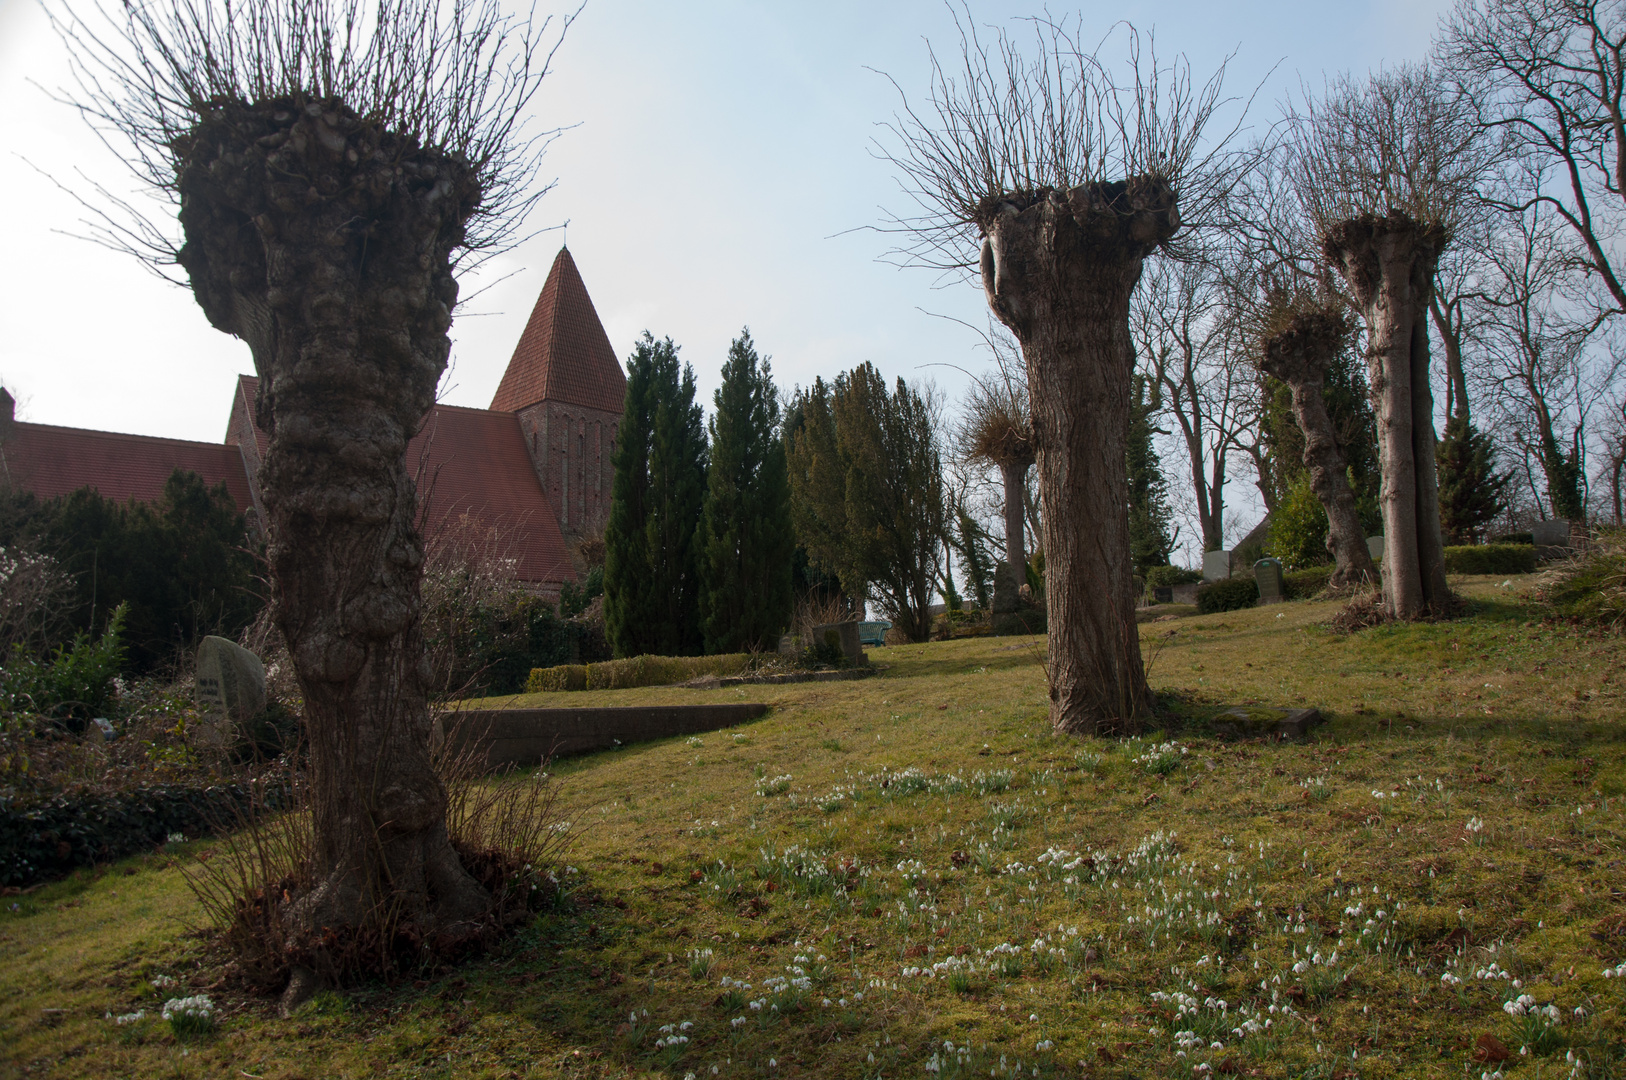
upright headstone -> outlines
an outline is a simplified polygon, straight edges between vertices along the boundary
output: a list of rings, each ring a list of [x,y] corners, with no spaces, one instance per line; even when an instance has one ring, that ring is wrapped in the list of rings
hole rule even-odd
[[[265,669],[257,655],[227,639],[215,636],[206,636],[199,645],[195,683],[195,703],[200,721],[196,736],[197,742],[204,747],[225,748],[236,740],[242,728],[264,711],[267,703]]]
[[[859,636],[859,623],[852,621],[824,624],[813,627],[813,640],[818,643],[838,646],[847,662],[852,664],[861,665],[867,662]]]
[[[1259,592],[1258,603],[1264,605],[1282,602],[1286,600],[1281,561],[1274,558],[1263,558],[1254,563],[1254,572]]]
[[[1203,577],[1205,581],[1215,581],[1230,578],[1231,570],[1231,552],[1223,550],[1204,552]]]
[[[1384,552],[1385,538],[1383,534],[1368,537],[1366,541],[1370,558],[1375,561],[1380,560],[1383,556]]]
[[[1569,547],[1571,530],[1569,521],[1562,519],[1549,519],[1535,522],[1532,527],[1534,544],[1538,547]]]

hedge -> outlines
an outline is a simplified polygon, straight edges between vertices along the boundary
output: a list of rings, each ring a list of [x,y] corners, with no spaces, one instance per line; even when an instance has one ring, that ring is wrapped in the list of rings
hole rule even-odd
[[[1197,589],[1197,610],[1199,614],[1209,614],[1251,607],[1255,605],[1259,594],[1256,580],[1251,576],[1218,580]]]
[[[1448,546],[1444,550],[1446,572],[1456,574],[1528,574],[1536,571],[1536,548],[1523,544],[1488,544],[1467,546]]]
[[[749,652],[698,657],[669,657],[649,655],[590,664],[566,665],[532,669],[526,682],[525,690],[529,693],[630,688],[677,684],[705,675],[720,676],[736,675],[749,669],[756,658]]]
[[[234,823],[251,807],[256,793],[247,785],[233,784],[201,788],[181,785],[153,785],[110,794],[59,794],[44,802],[18,806],[13,797],[0,797],[0,886],[21,887],[64,876],[76,869],[155,849],[177,832],[191,839],[213,833],[217,828]],[[274,792],[271,805],[281,802]]]
[[[1331,576],[1335,568],[1334,564],[1325,564],[1292,571],[1284,574],[1284,591],[1287,598],[1295,600],[1310,599],[1316,596],[1328,587]]]

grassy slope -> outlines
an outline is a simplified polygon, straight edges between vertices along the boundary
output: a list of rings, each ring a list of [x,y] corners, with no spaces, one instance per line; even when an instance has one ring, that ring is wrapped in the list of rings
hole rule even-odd
[[[1199,722],[1161,756],[1152,741],[1062,740],[1047,733],[1041,656],[1031,639],[968,640],[878,651],[889,671],[870,681],[705,691],[657,689],[532,697],[524,703],[611,704],[743,699],[773,701],[774,712],[748,727],[560,763],[575,832],[573,902],[545,914],[503,954],[421,987],[325,995],[293,1021],[272,1020],[263,1002],[233,1002],[217,1037],[180,1044],[152,1020],[120,1026],[102,1017],[162,1003],[146,980],[162,972],[202,986],[213,978],[187,925],[195,910],[172,857],[159,855],[7,900],[0,922],[0,1055],[47,1076],[864,1076],[989,1075],[1191,1076],[1197,1063],[1257,1076],[1455,1077],[1494,1068],[1470,1061],[1474,1040],[1488,1032],[1512,1046],[1508,1076],[1569,1076],[1569,1049],[1592,1061],[1591,1075],[1620,1075],[1626,986],[1600,974],[1626,958],[1621,667],[1626,642],[1531,624],[1514,588],[1469,578],[1477,613],[1462,622],[1331,635],[1329,605],[1307,603],[1142,625],[1154,685],[1179,693]],[[1318,704],[1333,717],[1306,745],[1220,744],[1199,734],[1205,704]],[[1493,962],[1565,1016],[1551,1033],[1523,1029],[1501,1007],[1513,982],[1474,976]],[[687,1023],[686,1043],[660,1047],[661,1025]],[[1204,1035],[1180,1057],[1176,1030]],[[1251,1016],[1263,1031],[1234,1033]]]

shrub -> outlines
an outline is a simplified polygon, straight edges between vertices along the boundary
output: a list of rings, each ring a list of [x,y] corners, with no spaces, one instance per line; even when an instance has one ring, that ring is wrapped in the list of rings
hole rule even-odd
[[[1200,587],[1197,592],[1197,609],[1199,614],[1209,614],[1247,608],[1255,605],[1259,594],[1256,580],[1250,576],[1225,579]]]
[[[61,793],[34,805],[18,806],[12,797],[0,797],[0,887],[22,887],[63,876],[76,869],[152,850],[176,834],[197,838],[233,822],[250,806],[251,792],[246,784],[207,786],[153,785],[116,793]],[[271,802],[282,796],[272,791]]]
[[[1618,630],[1626,628],[1626,530],[1598,531],[1589,548],[1549,569],[1538,583],[1537,595],[1560,615]]]
[[[1331,561],[1326,542],[1329,526],[1325,511],[1310,485],[1309,473],[1305,471],[1293,480],[1271,514],[1268,550],[1271,555],[1280,559],[1288,569],[1296,569],[1323,564]]]
[[[117,677],[125,661],[121,636],[126,610],[123,605],[114,610],[101,636],[93,641],[80,632],[67,647],[59,646],[48,660],[15,659],[0,670],[0,711],[34,713],[55,721],[74,733],[82,732],[92,718],[114,715],[117,704]]]
[[[1145,574],[1146,587],[1151,588],[1168,587],[1199,582],[1203,579],[1201,572],[1170,565],[1150,567]]]
[[[1448,573],[1463,574],[1532,574],[1536,568],[1536,552],[1534,547],[1521,544],[1487,544],[1489,545],[1449,546],[1444,549],[1446,569]]]
[[[738,674],[751,668],[757,658],[749,652],[702,657],[666,657],[649,655],[582,665],[564,665],[533,669],[526,680],[525,691],[529,693],[580,690],[618,689],[676,684],[709,675],[721,677]]]
[[[1330,564],[1295,570],[1284,574],[1284,586],[1286,597],[1295,600],[1309,599],[1315,597],[1327,588],[1335,567]]]

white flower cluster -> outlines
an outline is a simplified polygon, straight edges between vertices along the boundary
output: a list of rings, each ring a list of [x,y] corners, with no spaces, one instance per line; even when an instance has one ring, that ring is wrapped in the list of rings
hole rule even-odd
[[[1558,1023],[1561,1019],[1561,1014],[1556,1005],[1550,1003],[1544,1006],[1538,1005],[1530,994],[1521,994],[1516,998],[1503,1003],[1503,1011],[1514,1017],[1530,1015],[1543,1018],[1552,1023]]]
[[[161,991],[170,989],[177,985],[177,980],[171,976],[160,974],[152,977],[149,981],[154,988]]]
[[[761,797],[767,797],[781,795],[788,791],[793,778],[789,773],[762,780],[756,785],[755,794]]]
[[[656,1048],[674,1047],[683,1045],[689,1042],[689,1036],[680,1033],[692,1029],[694,1025],[692,1021],[684,1021],[679,1024],[669,1024],[663,1025],[658,1029],[661,1035],[654,1044]]]
[[[197,995],[192,997],[169,999],[162,1008],[162,1018],[168,1022],[178,1018],[211,1021],[214,1015],[214,1004],[207,995]]]
[[[1626,961],[1623,961],[1613,968],[1607,968],[1603,969],[1602,974],[1604,978],[1626,978]]]

